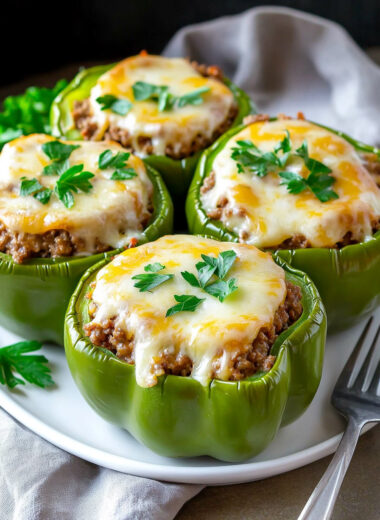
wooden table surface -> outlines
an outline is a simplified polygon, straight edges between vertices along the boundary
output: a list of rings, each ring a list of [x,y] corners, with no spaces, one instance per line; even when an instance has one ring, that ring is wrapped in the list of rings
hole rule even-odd
[[[243,484],[205,488],[201,493],[185,504],[175,519],[178,520],[296,520],[304,505],[327,466],[332,457],[328,457],[304,467],[266,480]],[[376,427],[362,436],[345,479],[334,511],[333,520],[380,520],[379,492],[380,488],[380,428]],[[8,95],[21,93],[29,85],[52,86],[59,78],[72,78],[79,69],[79,64],[60,68],[54,72],[27,78],[16,84],[0,87],[0,100]],[[82,66],[91,66],[95,63],[83,63]]]

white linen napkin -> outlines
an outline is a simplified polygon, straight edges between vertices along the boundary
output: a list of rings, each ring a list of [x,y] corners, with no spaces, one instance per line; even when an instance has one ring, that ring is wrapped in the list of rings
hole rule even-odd
[[[279,111],[293,116],[299,109],[309,118],[339,128],[364,141],[375,144],[380,142],[380,69],[370,61],[342,28],[329,21],[290,9],[267,7],[252,9],[240,15],[227,17],[181,29],[164,50],[167,56],[188,56],[202,63],[218,64],[231,79],[250,94],[261,111],[276,115]],[[185,502],[201,490],[202,486],[175,485],[122,474],[93,465],[68,454],[46,442],[14,422],[8,415],[0,410],[0,517],[9,520],[87,520],[172,519]]]

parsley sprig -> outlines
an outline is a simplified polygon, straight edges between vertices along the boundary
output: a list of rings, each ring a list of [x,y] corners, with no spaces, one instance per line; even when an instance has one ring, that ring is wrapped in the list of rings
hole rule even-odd
[[[152,100],[158,102],[158,109],[160,112],[183,107],[187,105],[198,105],[204,102],[203,95],[211,89],[208,87],[201,87],[193,91],[178,97],[170,93],[168,86],[162,85],[156,85],[142,81],[135,82],[132,87],[134,97],[136,101]]]
[[[168,317],[179,312],[186,312],[184,311],[194,312],[197,308],[204,300],[204,298],[199,298],[193,295],[174,295],[174,299],[179,303],[169,308],[166,313],[166,317]]]
[[[61,143],[59,140],[46,142],[42,146],[42,150],[52,161],[50,164],[44,167],[43,172],[44,175],[60,175],[69,168],[68,159],[72,152],[76,149],[81,147],[78,145],[73,145]]]
[[[229,250],[221,253],[216,257],[214,257],[202,254],[203,262],[198,262],[196,266],[198,277],[188,271],[181,272],[182,277],[193,287],[199,287],[212,296],[218,298],[220,302],[223,302],[227,296],[228,296],[238,288],[236,285],[236,281],[235,277],[225,281],[225,278],[235,261],[237,256],[233,250]],[[213,276],[218,280],[209,283]]]
[[[127,162],[131,154],[127,152],[118,152],[114,154],[108,149],[101,153],[98,159],[98,165],[99,169],[116,168],[112,175],[110,180],[127,180],[137,176],[135,169],[130,167],[127,168],[126,162]]]
[[[144,267],[145,273],[139,274],[132,277],[132,280],[138,280],[134,285],[134,287],[138,288],[140,292],[150,291],[156,287],[169,280],[175,276],[172,274],[160,274],[159,271],[165,270],[165,266],[159,263],[152,263],[154,264],[149,264]]]
[[[101,106],[102,104],[101,110],[110,110],[114,113],[124,116],[130,111],[133,105],[130,101],[124,98],[118,98],[111,94],[106,94],[95,99]]]
[[[308,177],[305,178],[295,172],[289,171],[278,171],[284,168],[292,154],[291,155],[292,146],[289,133],[286,129],[286,135],[281,142],[276,145],[273,151],[263,153],[251,140],[241,140],[236,142],[236,146],[232,148],[231,158],[237,163],[237,168],[239,173],[243,173],[247,171],[255,174],[259,177],[264,177],[271,171],[276,171],[282,180],[281,185],[285,185],[290,194],[297,194],[306,189],[310,189],[315,196],[322,202],[326,202],[332,199],[338,198],[338,194],[330,188],[336,180],[331,174],[332,170],[327,166],[321,162],[310,157],[306,140],[302,144],[293,155],[301,158],[309,172]]]
[[[77,193],[80,191],[88,193],[93,187],[89,179],[93,178],[94,174],[87,171],[83,171],[84,164],[79,164],[71,167],[64,172],[59,178],[56,183],[54,192],[67,208],[71,208],[74,204],[74,198],[73,193]]]
[[[48,361],[46,357],[42,355],[24,355],[38,350],[43,346],[38,341],[24,341],[0,348],[0,384],[7,385],[10,389],[20,384],[24,385],[26,381],[43,388],[55,384],[51,377],[51,373],[50,369],[47,365]],[[23,379],[14,375],[16,371]]]
[[[296,150],[296,154],[304,160],[306,166],[310,173],[307,178],[305,178],[294,172],[289,171],[279,172],[279,175],[283,180],[280,185],[286,185],[289,192],[293,194],[297,194],[309,188],[321,202],[326,202],[330,200],[338,198],[338,194],[330,187],[335,183],[336,179],[329,174],[333,171],[330,168],[321,162],[309,157],[308,146],[305,140],[302,145]]]
[[[52,190],[49,188],[42,186],[36,178],[28,179],[25,177],[21,177],[20,194],[22,196],[27,196],[31,195],[43,204],[47,204],[51,198]]]
[[[270,152],[263,152],[250,140],[240,140],[236,142],[237,146],[232,148],[231,156],[237,163],[238,172],[242,173],[246,171],[250,171],[260,177],[266,176],[273,168],[280,167],[284,167],[288,159],[291,148],[289,133],[286,131],[286,135],[282,141],[276,145],[274,151]],[[278,154],[282,151],[282,155]]]

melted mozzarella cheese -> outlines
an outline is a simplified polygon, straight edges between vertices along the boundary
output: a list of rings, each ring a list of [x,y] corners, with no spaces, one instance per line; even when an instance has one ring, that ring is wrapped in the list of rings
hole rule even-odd
[[[231,355],[237,349],[251,344],[262,327],[272,323],[276,309],[284,302],[286,294],[284,271],[275,263],[270,255],[248,245],[220,242],[188,235],[164,236],[157,241],[128,250],[119,255],[110,263],[99,271],[92,297],[98,308],[93,321],[101,324],[103,320],[116,317],[115,325],[122,328],[133,341],[137,384],[146,387],[154,385],[157,381],[153,371],[154,359],[162,352],[181,353],[190,357],[193,362],[192,377],[206,385],[212,374],[212,362],[222,350],[222,372],[228,380],[228,368]],[[233,249],[238,257],[227,276],[236,279],[238,289],[222,302],[199,288],[190,286],[179,273],[186,270],[196,274],[195,264],[201,260],[201,254],[217,256],[220,252]],[[175,274],[174,278],[157,287],[150,292],[141,292],[133,286],[136,282],[131,277],[144,272],[144,266],[158,261],[166,267],[161,273]],[[181,312],[165,318],[166,310],[176,304],[174,295],[190,294],[205,299],[194,312]]]
[[[84,164],[84,171],[89,171],[95,175],[90,181],[94,188],[88,193],[74,193],[74,206],[68,210],[53,193],[48,204],[44,205],[32,196],[20,196],[21,177],[35,178],[45,187],[53,189],[58,177],[43,175],[41,170],[52,161],[42,151],[42,144],[54,139],[41,133],[19,138],[5,145],[0,156],[0,220],[10,231],[37,234],[41,234],[53,229],[66,230],[79,239],[83,240],[84,245],[82,253],[94,253],[97,240],[116,249],[128,244],[131,237],[138,237],[141,232],[141,220],[146,218],[153,188],[143,163],[139,157],[130,156],[127,165],[135,169],[137,176],[129,180],[115,181],[110,179],[114,169],[110,168],[102,170],[98,169],[98,158],[103,151],[109,149],[114,153],[124,150],[115,142],[68,142],[81,146],[72,152],[68,160],[69,166]]]
[[[127,131],[132,141],[132,148],[141,155],[144,153],[140,141],[141,137],[148,137],[152,139],[153,153],[164,156],[168,144],[175,150],[180,150],[182,146],[190,146],[197,134],[211,139],[215,130],[225,121],[234,103],[233,94],[223,83],[214,79],[201,76],[186,59],[178,58],[167,58],[149,55],[145,56],[140,55],[125,59],[100,77],[91,91],[90,102],[94,120],[99,127],[95,139],[102,139],[107,128],[111,126]],[[202,95],[203,102],[198,105],[190,105],[162,112],[158,111],[158,103],[152,100],[135,101],[131,85],[138,81],[142,81],[159,86],[163,85],[169,87],[169,92],[176,96],[181,96],[202,87],[209,87],[210,91]],[[101,110],[101,106],[95,99],[108,94],[127,99],[134,104],[132,108],[124,117],[109,110]]]
[[[274,247],[297,234],[305,235],[312,247],[331,247],[341,240],[347,232],[351,232],[353,240],[364,241],[372,235],[372,226],[380,217],[380,192],[374,180],[364,167],[354,147],[344,139],[322,128],[303,120],[279,120],[271,122],[257,122],[250,125],[232,137],[225,147],[214,160],[212,169],[215,175],[215,187],[201,195],[204,209],[208,213],[217,207],[222,197],[228,198],[227,211],[223,211],[221,219],[225,226],[239,235],[242,240],[260,247]],[[231,158],[231,150],[236,145],[236,141],[249,139],[263,152],[273,151],[274,147],[285,137],[285,130],[289,130],[293,153],[306,139],[310,156],[322,162],[330,168],[336,180],[332,187],[340,198],[327,202],[321,203],[308,189],[296,195],[288,193],[286,186],[280,186],[281,180],[276,173],[269,173],[264,179],[250,173],[238,174],[236,162]],[[307,177],[308,172],[301,158],[291,158],[285,169]]]

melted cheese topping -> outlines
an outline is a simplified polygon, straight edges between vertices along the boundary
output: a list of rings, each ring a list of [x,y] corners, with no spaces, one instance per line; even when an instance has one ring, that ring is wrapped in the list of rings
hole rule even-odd
[[[114,153],[124,151],[116,142],[67,142],[81,146],[72,152],[68,160],[69,166],[84,164],[84,171],[89,171],[95,175],[90,181],[94,188],[88,193],[74,193],[74,206],[68,210],[53,193],[48,204],[44,205],[32,196],[19,196],[21,177],[37,178],[41,185],[53,189],[58,177],[43,175],[42,171],[44,167],[52,162],[42,150],[42,145],[54,138],[40,134],[35,134],[19,138],[5,145],[0,156],[0,220],[10,231],[37,234],[41,234],[53,229],[66,230],[76,237],[84,241],[84,252],[90,253],[94,252],[97,240],[116,249],[127,244],[132,236],[138,237],[142,229],[141,221],[147,217],[153,188],[142,160],[131,155],[126,165],[134,168],[138,175],[130,180],[116,181],[110,179],[115,168],[98,170],[98,157],[104,150],[109,149]]]
[[[221,219],[225,226],[239,235],[243,241],[261,247],[275,247],[285,240],[298,234],[304,235],[313,247],[331,247],[341,240],[347,232],[351,232],[353,241],[363,242],[372,235],[372,227],[380,217],[380,192],[374,180],[367,171],[354,147],[342,138],[322,128],[303,120],[277,120],[279,121],[253,123],[231,138],[225,147],[214,160],[212,169],[215,174],[215,187],[201,195],[203,206],[207,213],[215,209],[223,196],[228,199],[227,211],[223,211]],[[290,194],[285,186],[280,185],[281,178],[275,173],[270,173],[262,179],[251,173],[238,174],[236,162],[231,158],[231,150],[238,140],[250,139],[263,152],[273,151],[275,145],[284,138],[286,128],[290,134],[293,152],[306,140],[308,145],[309,155],[330,167],[336,180],[332,187],[339,195],[338,199],[322,203],[308,189],[296,195]],[[291,158],[285,169],[307,177],[308,173],[302,158]]]
[[[179,352],[189,356],[193,363],[192,377],[206,385],[212,374],[212,362],[222,350],[221,367],[222,378],[228,379],[229,360],[236,349],[251,344],[262,327],[272,323],[276,309],[285,301],[286,289],[284,271],[275,263],[270,255],[248,245],[220,242],[188,235],[164,236],[155,242],[127,250],[98,272],[92,298],[98,307],[94,319],[95,324],[116,317],[115,326],[121,327],[133,341],[137,383],[145,388],[156,384],[156,377],[153,372],[154,360],[161,352],[175,353]],[[190,286],[179,273],[186,270],[196,274],[195,264],[201,260],[201,253],[217,257],[220,252],[233,249],[238,256],[227,277],[235,277],[238,289],[222,302],[199,288]],[[173,279],[166,282],[149,292],[140,292],[135,286],[131,276],[144,273],[144,266],[158,261],[167,268],[161,272],[175,275]],[[166,310],[176,304],[174,295],[190,294],[205,299],[194,312],[181,312],[165,318]]]
[[[140,141],[140,137],[151,137],[154,154],[164,155],[168,144],[175,151],[181,150],[183,146],[189,147],[197,134],[211,139],[215,130],[225,121],[234,103],[233,94],[222,82],[200,75],[187,60],[180,58],[167,58],[149,55],[145,56],[140,55],[125,59],[100,77],[91,91],[90,102],[94,120],[99,127],[95,139],[102,139],[108,127],[113,126],[127,131],[132,141],[132,148],[140,155],[144,154]],[[135,101],[131,85],[138,81],[142,81],[159,86],[164,85],[169,87],[169,92],[176,96],[181,96],[202,87],[207,87],[211,90],[202,95],[203,102],[198,105],[189,105],[171,110],[159,112],[157,102],[151,100]],[[110,93],[118,98],[127,99],[133,103],[132,109],[124,116],[118,115],[109,110],[101,110],[101,106],[95,99]]]

